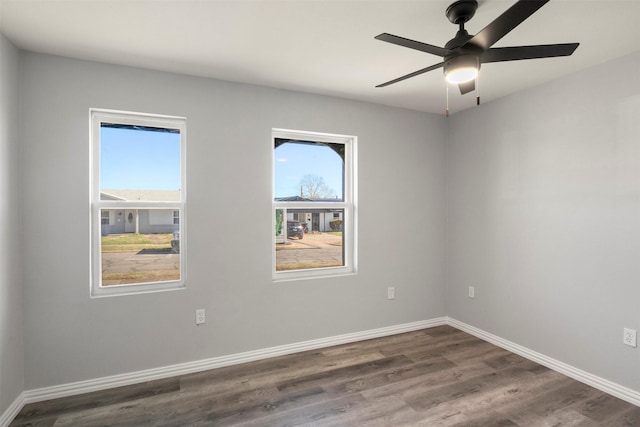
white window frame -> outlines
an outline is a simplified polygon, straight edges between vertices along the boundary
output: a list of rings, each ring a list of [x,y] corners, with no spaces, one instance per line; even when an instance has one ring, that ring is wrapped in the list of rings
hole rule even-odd
[[[186,121],[185,117],[179,117],[120,111],[100,109],[90,109],[90,163],[91,167],[90,180],[90,209],[91,213],[90,224],[91,265],[90,272],[90,297],[117,296],[184,289],[186,285],[186,220],[186,160]],[[100,145],[101,123],[115,123],[127,125],[175,129],[180,131],[180,158],[181,176],[180,201],[146,201],[108,200],[100,200]],[[160,209],[179,210],[182,219],[179,224],[180,240],[180,280],[102,286],[101,231],[101,209],[119,210],[132,209]]]
[[[343,210],[343,235],[344,265],[336,267],[325,267],[297,270],[276,271],[276,236],[272,231],[272,274],[274,282],[357,274],[357,137],[353,136],[283,129],[274,128],[272,132],[271,144],[272,150],[272,227],[274,231],[276,222],[276,209],[284,209],[284,227],[286,231],[286,209],[317,209],[327,208]],[[324,143],[333,143],[344,144],[345,148],[344,167],[344,192],[342,201],[320,202],[275,202],[275,148],[274,143],[277,138]]]

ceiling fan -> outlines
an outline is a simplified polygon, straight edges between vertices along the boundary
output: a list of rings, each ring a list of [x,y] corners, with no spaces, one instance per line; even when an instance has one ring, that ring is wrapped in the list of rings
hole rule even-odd
[[[446,15],[450,22],[460,27],[456,36],[445,44],[444,48],[385,33],[378,35],[375,39],[439,56],[443,58],[442,62],[422,69],[381,84],[375,87],[384,87],[442,67],[447,82],[458,85],[462,95],[475,90],[478,72],[482,63],[486,63],[565,56],[570,56],[580,43],[571,43],[492,48],[494,44],[548,2],[550,0],[520,0],[474,36],[469,35],[464,26],[475,14],[479,3],[475,0],[458,0],[447,8]]]

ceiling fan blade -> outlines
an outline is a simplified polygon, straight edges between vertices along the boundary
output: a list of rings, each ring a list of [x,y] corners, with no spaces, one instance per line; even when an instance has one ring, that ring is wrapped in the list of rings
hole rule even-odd
[[[486,63],[518,60],[542,58],[565,56],[570,56],[576,49],[580,43],[566,43],[564,44],[540,45],[497,48],[492,48],[484,52],[481,56],[481,62]]]
[[[393,84],[424,73],[443,67],[444,63],[443,62],[436,64],[403,76],[376,86],[376,88],[384,87]]]
[[[461,93],[463,95],[467,93],[471,92],[475,90],[475,79],[465,83],[461,83],[458,85]]]
[[[474,45],[486,50],[529,17],[550,0],[520,0],[469,40],[464,46]]]
[[[439,56],[444,57],[452,52],[448,49],[443,48],[401,37],[386,33],[383,33],[375,37],[375,39],[401,46],[417,50]]]

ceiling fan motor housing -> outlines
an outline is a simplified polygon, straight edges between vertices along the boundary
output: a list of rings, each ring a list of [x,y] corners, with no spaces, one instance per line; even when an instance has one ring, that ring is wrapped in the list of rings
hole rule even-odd
[[[449,6],[446,11],[446,15],[450,22],[457,25],[462,24],[469,21],[474,15],[478,7],[478,4],[476,0],[458,0]]]
[[[469,35],[467,31],[461,28],[456,34],[456,36],[445,44],[445,48],[454,52],[444,57],[443,70],[445,76],[450,83],[460,83],[469,80],[458,80],[463,76],[469,76],[471,72],[476,75],[480,68],[480,57],[482,49],[472,44],[466,44],[473,36]],[[458,73],[464,70],[469,72]],[[456,74],[455,77],[452,73]]]

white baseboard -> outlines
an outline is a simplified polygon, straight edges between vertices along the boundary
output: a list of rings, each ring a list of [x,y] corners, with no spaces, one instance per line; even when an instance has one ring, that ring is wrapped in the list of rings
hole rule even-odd
[[[23,391],[1,415],[0,413],[0,427],[7,427],[13,420],[21,410],[25,404],[24,399],[24,393]]]
[[[635,405],[640,406],[640,393],[571,366],[449,317],[442,317],[433,319],[329,337],[201,360],[123,374],[25,391],[0,415],[0,427],[7,427],[26,404],[102,390],[182,375],[279,356],[392,335],[444,325],[449,325],[510,351]]]
[[[533,361],[604,392],[619,398],[636,406],[640,406],[640,392],[625,387],[547,356],[467,324],[452,318],[447,318],[447,324],[495,345]]]
[[[251,351],[151,369],[106,377],[25,391],[23,400],[25,404],[123,386],[182,375],[284,355],[376,338],[438,326],[445,325],[447,320],[445,316],[429,320],[421,321],[330,337],[312,340]]]

